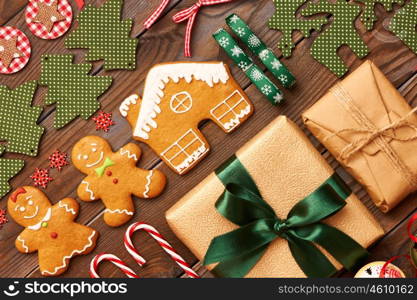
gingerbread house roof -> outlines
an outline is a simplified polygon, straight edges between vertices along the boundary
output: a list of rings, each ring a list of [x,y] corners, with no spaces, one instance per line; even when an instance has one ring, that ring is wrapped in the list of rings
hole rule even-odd
[[[220,82],[224,84],[229,80],[229,73],[225,65],[221,62],[216,62],[212,63],[170,63],[157,65],[150,70],[147,76],[143,97],[136,127],[133,132],[135,136],[145,139],[149,139],[149,132],[153,129],[158,127],[154,119],[161,111],[159,105],[164,96],[164,89],[167,83],[171,80],[176,83],[183,79],[190,84],[193,79],[203,81],[211,87]]]

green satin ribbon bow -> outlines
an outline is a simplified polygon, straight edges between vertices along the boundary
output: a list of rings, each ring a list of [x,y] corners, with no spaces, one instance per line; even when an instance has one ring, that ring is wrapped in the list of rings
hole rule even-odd
[[[224,166],[215,172],[225,186],[225,191],[216,203],[216,208],[226,219],[241,227],[233,231],[217,237],[212,240],[204,259],[204,265],[219,263],[212,271],[217,275],[223,277],[243,277],[254,267],[264,254],[271,242],[278,238],[286,239],[291,252],[296,262],[308,277],[327,277],[333,275],[337,270],[329,260],[315,245],[320,245],[346,268],[350,270],[358,266],[366,259],[369,252],[342,231],[321,222],[343,208],[346,204],[345,199],[352,193],[344,182],[335,174],[323,183],[318,189],[295,205],[289,213],[286,219],[280,219],[262,197],[254,181],[244,167],[236,157],[232,157]]]
[[[99,177],[103,176],[104,173],[107,167],[113,166],[115,164],[111,159],[107,157],[104,162],[102,166],[98,168],[95,169],[95,171],[98,175]]]

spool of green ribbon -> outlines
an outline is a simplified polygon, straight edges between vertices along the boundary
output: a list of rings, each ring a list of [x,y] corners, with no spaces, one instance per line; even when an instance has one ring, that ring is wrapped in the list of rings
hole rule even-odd
[[[243,50],[237,45],[237,43],[229,33],[223,29],[219,29],[213,36],[218,43],[225,51],[228,55],[247,76],[255,85],[261,93],[265,95],[270,102],[275,105],[280,104],[283,100],[283,94],[279,89],[263,72],[258,66],[254,64],[251,58],[247,56]]]
[[[215,204],[217,211],[230,221],[241,227],[235,230],[217,237],[212,240],[204,259],[204,265],[219,263],[212,271],[217,275],[223,277],[244,277],[259,261],[269,246],[275,239],[280,238],[287,240],[292,255],[299,266],[308,277],[328,277],[334,274],[337,270],[329,260],[315,245],[320,245],[324,249],[346,268],[351,270],[361,265],[368,255],[367,251],[353,239],[338,229],[321,222],[341,210],[346,204],[345,199],[352,193],[344,183],[335,173],[311,194],[297,203],[291,210],[286,219],[278,218],[271,206],[264,200],[252,178],[237,157],[233,157],[217,170],[216,174],[225,186],[225,191]]]
[[[236,14],[231,14],[226,20],[227,25],[231,28],[234,33],[245,43],[254,54],[256,54],[269,71],[278,79],[283,86],[287,88],[291,88],[295,84],[296,80],[292,73],[286,67],[266,45],[259,37],[257,37],[247,24]]]

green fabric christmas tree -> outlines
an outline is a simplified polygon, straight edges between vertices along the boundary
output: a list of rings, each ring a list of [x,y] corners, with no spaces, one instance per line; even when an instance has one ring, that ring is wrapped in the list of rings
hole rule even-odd
[[[392,11],[393,9],[393,3],[397,3],[403,6],[404,0],[358,0],[356,1],[361,2],[365,4],[365,8],[364,12],[361,16],[361,20],[365,25],[367,29],[367,30],[371,30],[373,28],[374,24],[377,19],[377,17],[375,14],[374,8],[376,3],[378,3],[382,4],[387,11]]]
[[[0,158],[0,197],[2,197],[9,192],[11,188],[9,184],[9,180],[19,173],[23,168],[24,166],[24,162],[23,160],[11,159]],[[2,153],[0,150],[0,155],[1,157]]]
[[[393,32],[398,37],[415,53],[417,53],[417,30],[416,32],[417,24],[417,0],[412,0],[399,11],[393,18],[389,27],[389,30]]]
[[[88,61],[104,60],[104,69],[108,70],[115,69],[135,69],[136,51],[138,40],[130,37],[131,28],[133,23],[131,19],[121,21],[120,18],[123,2],[122,0],[109,0],[101,7],[97,8],[88,4],[78,17],[78,28],[68,36],[65,42],[65,46],[70,49],[79,48],[85,48],[89,49],[86,59]]]
[[[328,68],[339,77],[343,76],[348,70],[343,61],[338,55],[337,50],[343,45],[347,45],[361,59],[369,53],[369,49],[356,30],[354,23],[361,12],[360,6],[343,0],[338,0],[334,3],[331,3],[327,0],[321,0],[316,3],[310,2],[308,7],[301,11],[303,16],[311,16],[320,13],[329,13],[335,18],[331,25],[316,38],[311,49],[312,56]]]
[[[100,108],[100,104],[96,99],[109,88],[112,82],[112,78],[108,76],[92,76],[88,75],[92,68],[92,64],[73,64],[73,55],[44,55],[42,58],[42,70],[39,82],[42,85],[48,86],[48,92],[45,101],[46,105],[57,104],[56,114],[54,124],[54,128],[60,128],[67,124],[78,116],[86,120],[96,112]]]
[[[23,84],[12,90],[5,86],[0,86],[0,141],[4,142],[4,145],[0,146],[0,152],[4,151],[18,153],[33,156],[37,156],[39,141],[45,129],[36,123],[42,111],[41,107],[32,106],[32,101],[37,85],[35,81],[31,81]]]
[[[294,31],[299,30],[306,38],[310,36],[312,30],[320,31],[321,27],[329,21],[324,17],[316,19],[304,20],[296,17],[296,11],[307,1],[303,0],[293,0],[289,1],[285,0],[274,0],[276,8],[276,12],[269,21],[269,27],[281,31],[282,35],[279,46],[284,56],[287,57],[291,56],[292,51],[295,45],[292,39],[292,35]]]

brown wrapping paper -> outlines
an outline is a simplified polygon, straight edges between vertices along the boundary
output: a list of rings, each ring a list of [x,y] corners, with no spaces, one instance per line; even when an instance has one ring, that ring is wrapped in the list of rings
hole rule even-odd
[[[405,100],[377,67],[372,62],[367,61],[344,80],[339,83],[315,104],[303,114],[303,120],[308,128],[338,160],[367,190],[374,202],[383,212],[387,212],[394,207],[409,194],[417,189],[417,156],[411,155],[417,147],[416,130],[409,126],[417,126],[417,116],[411,113],[411,109]],[[346,157],[346,147],[361,141],[367,141],[363,148],[351,153],[350,157]],[[381,130],[405,117],[403,125],[395,129]],[[375,134],[373,139],[369,137],[378,129],[383,135]],[[364,129],[371,129],[365,132],[359,132]],[[363,123],[364,118],[368,121]]]
[[[236,153],[237,156],[253,178],[265,200],[270,204],[280,218],[286,217],[290,209],[299,201],[311,193],[333,174],[333,171],[297,126],[285,117],[279,117]],[[168,223],[174,232],[195,255],[198,259],[202,260],[212,239],[217,236],[235,229],[234,225],[221,216],[215,209],[215,203],[224,190],[224,186],[213,172],[169,210],[166,215]],[[347,205],[340,212],[325,221],[329,224],[334,226],[348,234],[363,246],[368,247],[383,235],[383,230],[353,193],[347,200]],[[282,239],[276,239],[270,246],[263,257],[246,277],[306,277],[292,257],[287,242]],[[341,269],[340,265],[332,260],[337,268]]]

